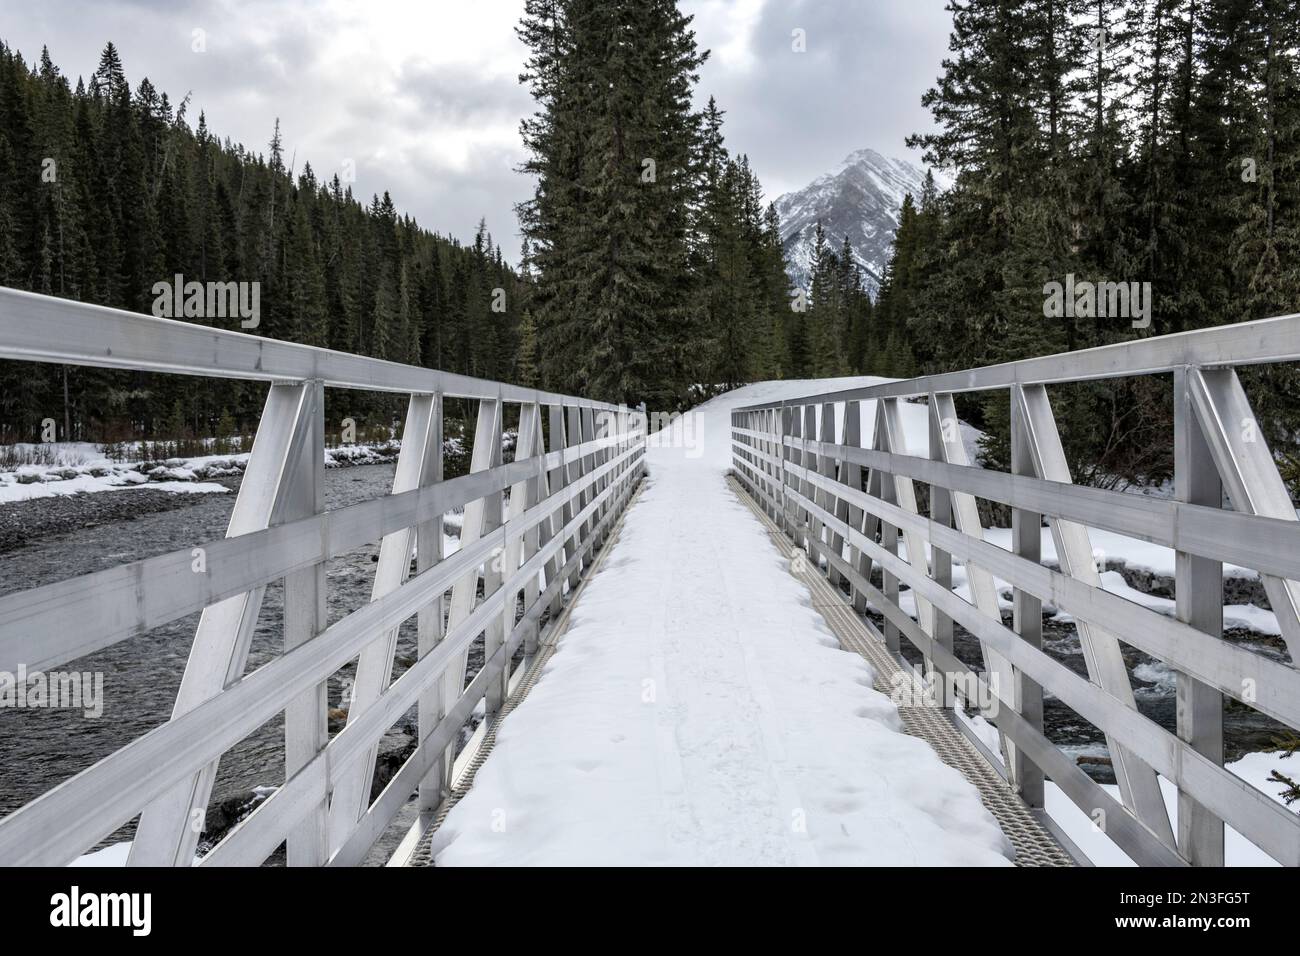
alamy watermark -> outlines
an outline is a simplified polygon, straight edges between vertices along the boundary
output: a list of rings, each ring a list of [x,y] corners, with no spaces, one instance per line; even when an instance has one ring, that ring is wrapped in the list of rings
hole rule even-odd
[[[25,664],[19,664],[17,672],[0,671],[0,709],[80,709],[87,718],[95,719],[102,716],[104,701],[103,690],[104,676],[102,672],[28,671]]]
[[[1066,274],[1065,282],[1050,281],[1043,286],[1044,301],[1043,315],[1048,318],[1074,317],[1093,318],[1129,318],[1133,328],[1142,329],[1151,326],[1152,295],[1150,282],[1075,281],[1074,273]]]
[[[155,297],[151,309],[153,315],[162,318],[239,318],[241,329],[254,329],[260,325],[260,282],[185,281],[183,274],[177,273],[173,279],[156,282],[151,291]]]
[[[996,719],[1000,706],[998,673],[986,674],[987,684],[978,673],[968,672],[945,674],[932,667],[926,674],[903,669],[892,674],[890,680],[890,699],[896,705],[902,707],[950,707],[962,701],[989,719]]]
[[[78,885],[72,885],[69,891],[52,895],[50,899],[51,910],[49,920],[51,927],[62,928],[91,927],[96,928],[112,927],[129,928],[136,937],[150,936],[152,896],[150,892],[104,892],[82,891]]]
[[[685,448],[687,458],[700,458],[703,453],[703,416],[695,411],[681,412],[654,412],[649,415],[650,433],[656,436],[657,447]]]

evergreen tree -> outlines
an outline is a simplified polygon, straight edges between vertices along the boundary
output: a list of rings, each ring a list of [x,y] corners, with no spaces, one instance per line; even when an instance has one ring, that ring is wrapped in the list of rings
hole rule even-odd
[[[526,386],[538,386],[538,361],[536,327],[531,312],[525,311],[521,320],[519,331],[519,345],[514,379],[520,384]]]
[[[690,22],[671,0],[559,0],[527,3],[518,33],[531,50],[522,79],[531,89],[538,111],[521,126],[529,157],[522,170],[538,180],[533,197],[518,208],[534,278],[528,304],[536,327],[539,377],[553,388],[669,408],[684,405],[693,384],[737,384],[761,375],[782,374],[790,367],[787,284],[780,246],[763,211],[762,191],[745,157],[730,158],[722,141],[723,112],[712,99],[699,114],[690,105],[698,70],[707,55],[697,49]]]
[[[845,339],[840,283],[840,263],[819,221],[816,225],[811,269],[810,308],[807,314],[811,371],[814,376],[827,377],[842,374],[844,370],[843,352]]]

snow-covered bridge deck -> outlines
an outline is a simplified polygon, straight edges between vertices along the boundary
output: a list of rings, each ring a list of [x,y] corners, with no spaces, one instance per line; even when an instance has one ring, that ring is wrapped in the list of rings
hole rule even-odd
[[[570,621],[538,681],[497,729],[494,749],[419,859],[437,864],[1006,865],[1013,851],[972,784],[938,757],[928,742],[908,734],[888,691],[888,678],[859,655],[845,650],[767,529],[726,478],[732,396],[709,403],[696,416],[650,438],[646,483],[622,520],[617,540],[577,599]]]

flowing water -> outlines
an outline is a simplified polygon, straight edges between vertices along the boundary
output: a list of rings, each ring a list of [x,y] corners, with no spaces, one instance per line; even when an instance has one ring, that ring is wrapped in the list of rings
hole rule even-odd
[[[95,720],[80,711],[43,708],[0,708],[0,817],[168,720],[199,617],[196,613],[57,668],[61,670],[103,673],[103,714]],[[193,495],[184,507],[101,523],[68,533],[46,535],[0,555],[0,595],[201,544],[223,536],[236,494]],[[216,800],[283,782],[282,722],[279,718],[265,725],[222,758],[214,794]],[[329,562],[327,573],[328,612],[331,624],[369,600],[378,546],[376,541]],[[389,493],[395,467],[390,464],[333,469],[325,471],[326,506],[332,510]],[[283,587],[279,582],[268,586],[250,652],[249,671],[280,654]],[[337,706],[345,689],[349,670],[330,680],[330,705]],[[413,655],[414,627],[408,624],[399,643],[399,657]],[[113,497],[121,510],[134,490],[98,493],[95,498]]]

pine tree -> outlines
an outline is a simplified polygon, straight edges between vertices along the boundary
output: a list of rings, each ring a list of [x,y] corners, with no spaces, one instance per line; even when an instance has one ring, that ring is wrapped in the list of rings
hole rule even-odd
[[[691,83],[703,57],[697,52],[688,22],[669,0],[601,2],[578,0],[564,5],[563,21],[572,38],[565,48],[554,90],[541,86],[531,165],[540,175],[537,198],[521,217],[527,236],[534,245],[541,279],[536,315],[543,357],[559,350],[561,338],[579,320],[586,330],[576,366],[553,370],[566,387],[629,402],[645,399],[671,407],[685,395],[692,326],[689,310],[687,224],[694,202],[692,153],[696,119],[690,108]]]
[[[819,220],[815,230],[811,269],[810,308],[807,314],[811,372],[820,378],[844,374],[843,352],[845,337],[840,285],[840,267],[839,258],[832,248]]]
[[[759,289],[759,297],[770,328],[770,357],[768,373],[772,378],[792,377],[798,373],[792,352],[796,315],[792,307],[791,285],[786,266],[785,256],[780,234],[780,223],[774,204],[769,203],[762,214],[762,222],[754,245],[755,264],[754,269]]]
[[[519,345],[514,379],[518,384],[526,386],[538,386],[538,361],[536,327],[531,312],[525,311],[521,320],[519,332]]]
[[[932,286],[933,295],[950,304],[934,330],[933,339],[966,356],[968,366],[1008,357],[1008,335],[1012,327],[1041,322],[1041,311],[1035,316],[1034,301],[1044,280],[1031,270],[1041,239],[1022,227],[1034,221],[1027,204],[1033,194],[1023,186],[1034,181],[1042,166],[1033,79],[1038,70],[1035,46],[1027,41],[1035,12],[1032,7],[1004,0],[953,0],[947,7],[953,13],[952,57],[945,60],[938,84],[921,98],[939,125],[939,132],[909,138],[909,143],[923,148],[926,162],[957,173],[957,185],[947,204],[946,219],[954,268],[943,272]]]

